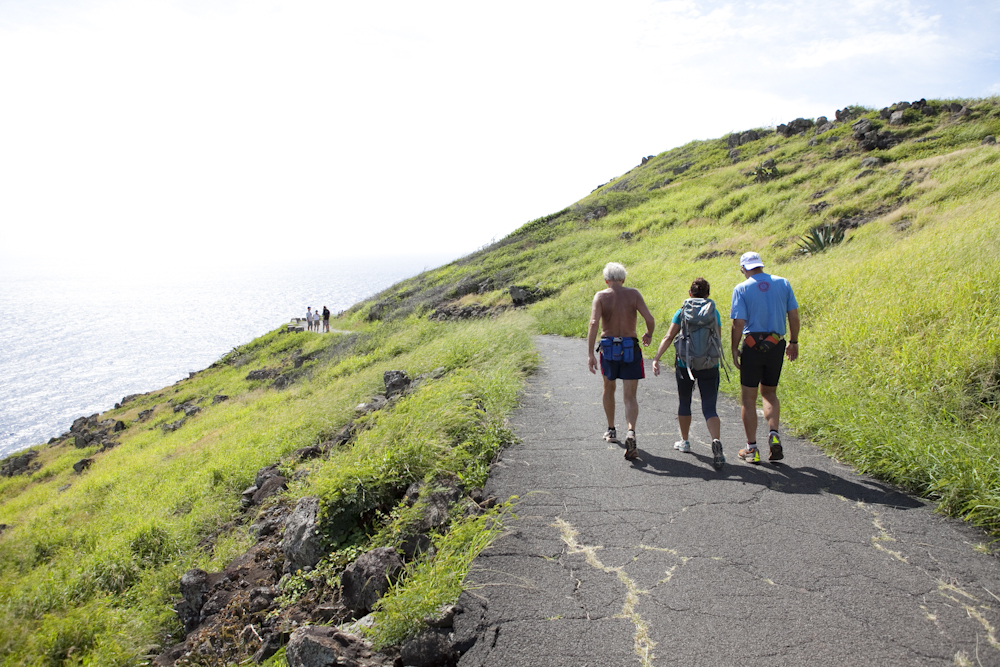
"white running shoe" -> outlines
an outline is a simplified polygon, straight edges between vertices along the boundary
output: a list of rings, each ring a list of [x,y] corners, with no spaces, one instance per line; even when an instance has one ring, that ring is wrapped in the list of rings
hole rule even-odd
[[[673,448],[683,453],[689,453],[691,450],[690,444],[688,440],[682,440],[674,443]]]

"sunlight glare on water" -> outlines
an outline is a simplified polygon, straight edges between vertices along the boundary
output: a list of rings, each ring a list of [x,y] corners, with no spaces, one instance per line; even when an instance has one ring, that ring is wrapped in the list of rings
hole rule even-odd
[[[0,458],[68,431],[74,418],[108,410],[125,395],[156,390],[188,376],[189,372],[204,369],[230,350],[274,329],[295,316],[304,317],[307,306],[336,313],[404,278],[447,262],[451,257],[413,257],[382,261],[273,263],[235,269],[212,267],[194,271],[188,269],[175,275],[106,275],[82,269],[76,275],[0,269]]]

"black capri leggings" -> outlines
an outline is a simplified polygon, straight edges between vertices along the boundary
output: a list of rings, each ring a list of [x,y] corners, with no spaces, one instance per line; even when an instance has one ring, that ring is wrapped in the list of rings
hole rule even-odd
[[[717,416],[716,406],[720,382],[719,367],[709,369],[692,371],[697,382],[701,400],[702,412],[706,420]],[[690,416],[692,398],[695,381],[690,379],[687,368],[676,368],[676,376],[679,399],[678,416]]]

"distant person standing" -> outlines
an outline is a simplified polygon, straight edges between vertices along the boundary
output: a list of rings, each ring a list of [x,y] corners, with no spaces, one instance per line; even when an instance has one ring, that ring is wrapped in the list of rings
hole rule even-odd
[[[312,331],[313,323],[313,315],[311,307],[307,307],[306,321],[307,323],[307,331]]]
[[[323,324],[323,332],[327,334],[330,330],[329,322],[331,313],[325,305],[322,312]]]
[[[799,352],[798,339],[800,324],[797,302],[790,284],[786,279],[764,273],[764,265],[758,252],[747,252],[742,255],[740,261],[741,270],[746,280],[733,289],[730,317],[733,321],[731,339],[734,364],[740,370],[741,390],[741,414],[747,439],[747,446],[739,452],[739,456],[748,463],[757,464],[761,462],[756,440],[757,422],[756,401],[759,388],[762,400],[764,416],[768,424],[769,461],[778,461],[784,457],[779,432],[780,405],[776,392],[785,355],[790,362],[796,360]],[[786,330],[791,338],[785,340]]]
[[[608,289],[597,292],[593,299],[588,335],[588,367],[592,374],[600,367],[603,379],[602,401],[608,424],[604,439],[609,442],[618,442],[615,421],[615,402],[616,380],[622,379],[627,428],[625,459],[632,460],[638,457],[635,427],[638,414],[637,389],[639,380],[645,377],[642,356],[636,329],[637,315],[642,315],[646,325],[646,331],[641,339],[643,347],[650,344],[655,326],[655,321],[638,289],[623,287],[627,272],[622,264],[609,262],[602,271]],[[595,356],[598,329],[602,332],[599,346],[600,362]]]
[[[654,375],[660,375],[659,360],[673,341],[676,345],[675,372],[679,401],[677,416],[682,439],[674,444],[674,448],[683,453],[691,452],[689,433],[692,420],[691,406],[694,387],[697,382],[701,401],[701,408],[712,441],[713,467],[720,470],[726,463],[720,436],[720,421],[716,407],[720,383],[719,364],[722,355],[721,318],[714,302],[709,297],[710,285],[704,278],[700,277],[693,281],[682,307],[676,311],[666,335],[661,342],[654,357],[652,365]]]

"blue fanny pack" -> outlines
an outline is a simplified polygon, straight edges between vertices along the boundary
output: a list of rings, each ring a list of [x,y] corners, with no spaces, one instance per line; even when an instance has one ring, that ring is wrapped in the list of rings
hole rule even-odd
[[[610,361],[618,361],[626,363],[630,363],[634,361],[634,338],[610,337],[600,339],[600,347],[603,358]]]

